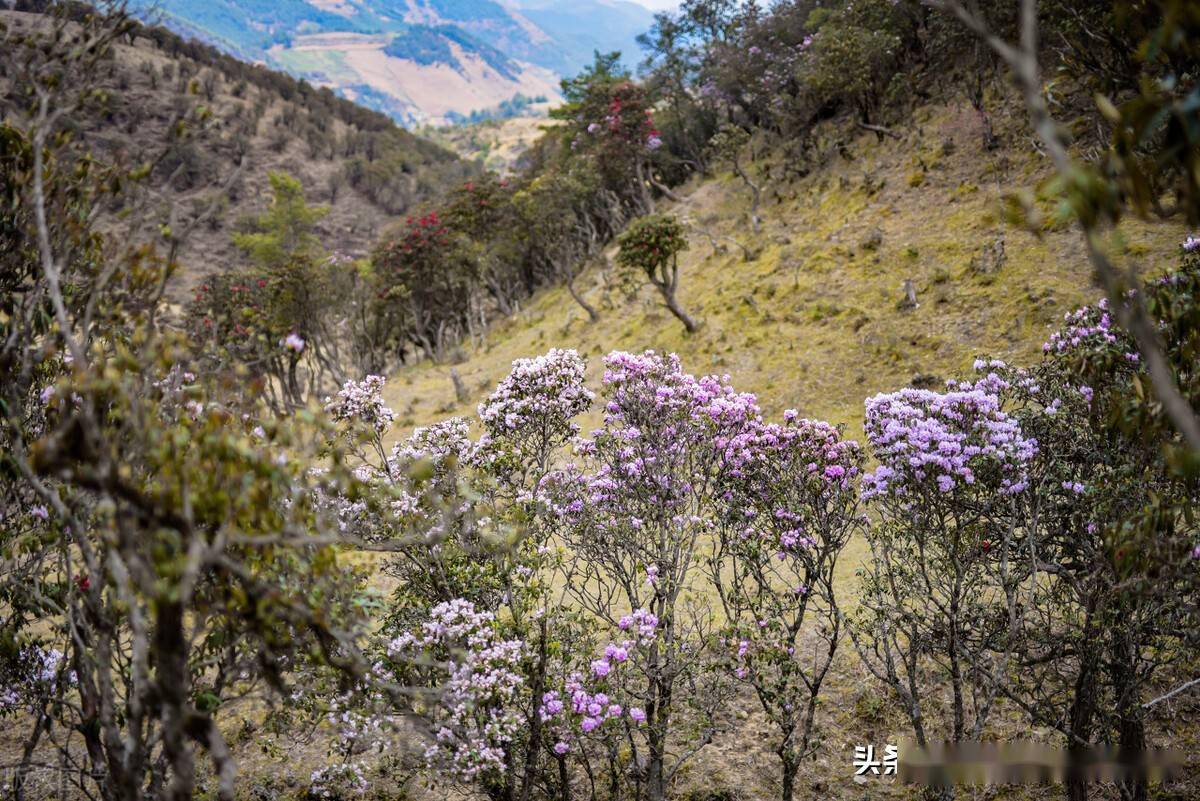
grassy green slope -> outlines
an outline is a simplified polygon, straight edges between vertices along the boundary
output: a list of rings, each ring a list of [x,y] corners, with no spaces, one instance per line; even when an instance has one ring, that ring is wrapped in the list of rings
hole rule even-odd
[[[590,266],[579,285],[603,317],[593,325],[562,287],[542,291],[516,317],[497,323],[485,339],[464,348],[465,360],[456,367],[474,398],[457,404],[447,365],[422,364],[404,369],[390,381],[389,392],[403,429],[466,413],[506,374],[512,359],[570,346],[589,356],[589,370],[598,375],[603,354],[613,349],[678,351],[690,371],[728,373],[739,389],[757,392],[768,414],[795,407],[804,415],[846,424],[852,435],[860,434],[864,398],[909,384],[918,374],[937,381],[966,372],[978,354],[1025,362],[1036,358],[1051,326],[1069,309],[1098,296],[1075,232],[1066,226],[1035,236],[1002,223],[999,208],[1003,193],[1035,185],[1045,172],[1039,157],[1010,150],[981,153],[973,127],[955,109],[933,108],[918,114],[917,125],[899,142],[866,133],[847,143],[848,156],[804,178],[768,188],[761,234],[749,232],[747,192],[728,174],[681,188],[681,203],[663,205],[719,237],[731,237],[762,252],[746,262],[735,245],[716,253],[707,236],[694,232],[682,260],[681,302],[704,322],[701,332],[689,337],[648,288],[631,298],[624,295],[606,267]],[[1171,265],[1185,231],[1175,224],[1152,224],[1128,223],[1111,243],[1115,254],[1155,273]],[[972,270],[971,261],[1002,237],[1007,261],[993,273]],[[899,309],[904,279],[913,280],[920,305],[913,311]]]
[[[867,134],[846,143],[847,157],[802,179],[769,187],[762,234],[750,235],[747,196],[735,178],[725,175],[680,188],[681,203],[663,205],[718,236],[729,236],[763,250],[756,260],[744,261],[736,248],[716,254],[705,235],[696,233],[684,258],[681,300],[705,325],[690,337],[647,289],[628,299],[601,265],[589,266],[579,285],[603,315],[594,325],[561,287],[540,292],[517,316],[496,323],[482,341],[467,345],[456,368],[473,397],[457,402],[448,365],[419,364],[401,370],[388,381],[387,400],[400,416],[394,436],[454,414],[474,416],[474,407],[508,371],[512,359],[570,346],[588,355],[593,386],[598,385],[602,355],[612,349],[677,351],[692,371],[728,373],[739,388],[758,393],[768,414],[776,416],[786,407],[847,425],[853,436],[861,435],[862,401],[871,394],[907,385],[917,373],[945,378],[965,372],[980,352],[1016,361],[1036,359],[1050,327],[1065,311],[1096,296],[1075,232],[1049,229],[1040,238],[1003,226],[997,210],[1002,192],[1034,185],[1045,172],[1014,124],[1010,150],[981,154],[976,130],[953,109],[935,108],[918,115],[917,125],[899,142]],[[856,785],[851,762],[855,745],[893,743],[909,730],[902,713],[860,666],[849,643],[844,642],[826,683],[818,719],[824,740],[820,752],[800,768],[798,798],[896,801],[914,797],[910,787],[878,780]],[[777,798],[778,759],[769,751],[774,733],[749,698],[722,718],[721,731],[681,773],[675,797],[684,801]],[[1184,232],[1179,225],[1131,223],[1113,243],[1115,255],[1138,260],[1149,271],[1166,269],[1173,261]],[[324,739],[289,746],[286,760],[265,757],[249,738],[239,751],[247,777],[287,777],[297,788],[312,769],[325,763]],[[1051,731],[1031,730],[1020,711],[1001,705],[992,720],[1000,735],[1057,741]],[[844,604],[853,607],[857,569],[866,555],[866,543],[856,537],[838,563]],[[971,259],[1003,235],[1008,262],[992,275],[972,272]],[[910,312],[897,308],[905,278],[915,283],[920,307]],[[1041,789],[1003,788],[994,797],[1026,801],[1047,797]],[[444,786],[424,789],[414,781],[410,797],[424,801],[454,797]],[[1173,747],[1193,748],[1196,734],[1191,728],[1176,733]],[[381,573],[372,580],[387,589]]]

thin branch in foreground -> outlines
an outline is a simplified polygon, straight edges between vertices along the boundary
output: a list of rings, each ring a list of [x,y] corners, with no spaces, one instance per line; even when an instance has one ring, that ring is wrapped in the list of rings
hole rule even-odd
[[[1200,451],[1200,419],[1180,390],[1172,374],[1153,322],[1147,315],[1137,293],[1138,281],[1132,271],[1123,275],[1095,245],[1096,223],[1079,220],[1089,259],[1122,325],[1132,334],[1145,361],[1152,385],[1166,413],[1193,451]],[[1020,11],[1020,40],[1017,46],[1006,42],[990,30],[985,21],[957,0],[927,0],[931,6],[952,14],[987,43],[1012,71],[1029,113],[1033,127],[1046,147],[1048,155],[1061,179],[1069,182],[1078,169],[1069,152],[1060,126],[1051,113],[1042,91],[1037,49],[1037,0],[1022,0]],[[1125,293],[1134,290],[1132,303]]]

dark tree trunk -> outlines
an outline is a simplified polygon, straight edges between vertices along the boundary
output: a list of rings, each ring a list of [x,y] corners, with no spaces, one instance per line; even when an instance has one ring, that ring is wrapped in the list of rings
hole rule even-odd
[[[782,776],[781,801],[792,801],[794,794],[795,779],[799,768],[799,763],[796,752],[791,748],[790,736],[780,746],[778,753],[782,764]]]
[[[541,718],[538,710],[545,687],[548,630],[546,619],[544,616],[539,623],[538,661],[531,685],[529,714],[530,730],[525,752],[524,773],[520,790],[520,801],[529,801],[535,780],[537,762],[542,746],[542,731]],[[560,774],[563,764],[560,759]]]
[[[1075,684],[1071,709],[1070,730],[1073,740],[1067,744],[1072,754],[1078,752],[1084,742],[1090,742],[1096,711],[1096,683],[1097,673],[1100,668],[1100,657],[1099,648],[1081,648],[1081,660]],[[1066,793],[1069,801],[1087,801],[1089,794],[1089,784],[1073,761],[1065,780]],[[1094,625],[1096,600],[1094,595],[1089,600],[1082,642],[1087,643],[1096,634]]]
[[[571,296],[585,311],[588,315],[590,321],[594,323],[599,320],[599,316],[595,308],[585,301],[582,296],[577,290],[574,283],[574,276],[569,274],[566,283],[567,289]]]
[[[1146,745],[1145,728],[1139,698],[1137,675],[1138,654],[1131,640],[1134,635],[1132,625],[1129,630],[1113,631],[1114,645],[1110,669],[1116,698],[1118,717],[1118,743],[1120,755],[1130,765],[1143,757]],[[1145,801],[1148,797],[1148,784],[1146,774],[1135,769],[1129,779],[1122,784],[1122,796],[1129,801]]]
[[[694,320],[678,303],[673,292],[669,292],[663,291],[666,307],[670,310],[673,315],[682,322],[688,333],[695,333],[698,329],[698,325]]]
[[[559,801],[570,801],[571,794],[570,789],[570,781],[566,761],[563,757],[557,759],[558,765],[559,789]]]
[[[170,767],[171,778],[163,796],[168,801],[190,801],[195,787],[195,769],[192,752],[185,735],[189,687],[186,660],[187,647],[184,637],[184,619],[182,603],[175,601],[162,600],[156,618],[152,652],[156,670],[156,692],[162,708],[162,731],[163,753]]]

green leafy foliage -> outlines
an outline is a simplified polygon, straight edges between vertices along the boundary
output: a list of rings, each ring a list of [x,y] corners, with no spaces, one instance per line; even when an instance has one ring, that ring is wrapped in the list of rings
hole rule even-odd
[[[684,228],[677,218],[669,215],[649,215],[634,220],[618,238],[619,251],[617,257],[618,265],[630,272],[650,280],[659,280],[664,270],[676,259],[677,255],[688,247]]]
[[[462,72],[464,68],[451,46],[455,46],[466,53],[477,57],[503,77],[513,80],[517,78],[512,61],[497,49],[488,45],[454,25],[410,25],[383,49],[387,55],[412,61],[422,65],[444,64]]]

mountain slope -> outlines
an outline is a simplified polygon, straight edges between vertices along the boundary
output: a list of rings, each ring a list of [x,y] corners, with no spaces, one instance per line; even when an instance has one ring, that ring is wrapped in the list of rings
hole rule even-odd
[[[247,64],[159,28],[143,28],[131,44],[119,44],[103,78],[108,98],[93,114],[73,120],[103,160],[158,159],[149,180],[157,203],[174,208],[172,228],[191,228],[180,255],[183,270],[171,293],[180,297],[201,272],[224,269],[244,261],[230,240],[240,220],[261,211],[269,197],[268,172],[284,171],[300,179],[311,202],[329,205],[330,213],[320,224],[322,241],[333,251],[357,256],[370,247],[388,221],[477,170],[448,151],[397,127],[390,119],[276,72]],[[40,15],[0,11],[0,21],[15,33],[44,24]],[[7,112],[9,99],[0,92],[0,116]]]
[[[1034,187],[1047,168],[1037,156],[1014,149],[980,155],[977,124],[966,110],[942,106],[923,109],[903,142],[883,141],[866,132],[847,142],[845,157],[795,182],[780,179],[783,163],[771,164],[776,177],[764,195],[763,234],[754,237],[747,222],[748,196],[737,177],[726,175],[680,187],[681,203],[661,207],[692,222],[688,250],[681,257],[680,303],[703,323],[699,333],[689,337],[648,287],[627,298],[608,269],[592,264],[577,283],[588,301],[601,310],[601,321],[592,325],[563,287],[540,292],[516,317],[497,323],[484,341],[464,349],[464,360],[454,366],[473,396],[459,404],[446,365],[422,364],[401,370],[388,385],[389,399],[407,426],[427,424],[455,414],[468,414],[507,372],[512,359],[540,354],[554,347],[574,347],[587,356],[593,380],[599,380],[602,355],[613,349],[675,351],[693,373],[729,373],[736,388],[757,393],[766,411],[776,415],[785,409],[847,425],[855,436],[861,435],[864,398],[914,383],[933,386],[969,371],[973,360],[981,354],[1018,362],[1034,360],[1063,313],[1099,296],[1076,230],[1050,228],[1037,237],[1001,223],[1000,195],[1020,187]],[[1150,225],[1129,220],[1112,244],[1115,254],[1136,260],[1151,274],[1174,264],[1186,232],[1178,222]],[[913,281],[919,305],[914,311],[901,308],[904,280]],[[1018,111],[1009,117],[1010,142],[1022,142]],[[732,239],[762,252],[747,262]]]
[[[586,0],[576,3],[528,0],[518,6],[487,0],[300,0],[234,2],[230,0],[140,0],[134,5],[145,17],[158,18],[168,27],[250,60],[260,60],[381,111],[404,123],[439,123],[498,105],[516,95],[555,96],[559,77],[574,74],[592,59],[593,51],[622,50],[630,63],[637,60],[636,36],[652,24],[651,12],[626,0]]]
[[[1022,108],[995,113],[996,131],[1012,148],[983,153],[978,117],[965,104],[920,108],[899,143],[867,133],[837,138],[843,155],[805,177],[789,181],[782,158],[766,160],[775,178],[764,193],[762,235],[750,233],[747,190],[732,174],[692,182],[676,191],[682,200],[661,207],[693,222],[688,249],[681,258],[681,304],[703,323],[690,337],[648,287],[627,296],[607,264],[590,266],[577,286],[602,317],[593,324],[562,286],[540,292],[514,317],[499,323],[482,341],[466,347],[454,366],[425,363],[400,370],[388,380],[386,399],[399,415],[393,437],[457,414],[474,420],[476,407],[509,372],[513,359],[574,347],[588,358],[589,387],[600,387],[604,355],[611,350],[677,352],[689,372],[728,374],[736,389],[756,393],[769,418],[779,420],[783,409],[845,425],[849,436],[862,441],[865,398],[911,385],[940,388],[946,379],[971,376],[973,360],[985,355],[1018,364],[1034,362],[1065,313],[1102,295],[1074,227],[1049,225],[1037,236],[1002,223],[1001,197],[1018,188],[1034,189],[1050,171],[1044,159],[1029,150]],[[900,706],[883,697],[849,646],[841,648],[821,692],[821,751],[800,766],[797,798],[906,800],[914,795],[903,783],[855,783],[849,759],[859,742],[903,736],[909,725]],[[779,798],[777,756],[769,746],[773,729],[746,695],[733,703],[732,724],[706,745],[679,779],[675,797],[682,799]],[[1115,258],[1136,260],[1149,276],[1178,265],[1180,243],[1188,232],[1179,221],[1151,224],[1128,219],[1107,245]],[[837,579],[844,612],[854,610],[862,580],[856,573],[870,554],[865,539],[855,535],[840,556]],[[1001,708],[989,723],[1001,742],[1031,736],[1025,715]],[[919,305],[913,310],[903,306],[905,280],[913,281]],[[601,421],[595,407],[582,423],[585,432]],[[730,238],[758,252],[746,260]],[[467,389],[466,398],[456,398],[455,377]],[[1018,788],[1004,797],[1036,798]],[[1194,731],[1170,734],[1194,742]]]

